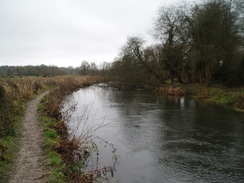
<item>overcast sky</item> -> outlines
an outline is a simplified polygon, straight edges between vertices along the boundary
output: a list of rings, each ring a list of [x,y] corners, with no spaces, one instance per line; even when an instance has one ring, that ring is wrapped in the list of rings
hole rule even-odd
[[[118,54],[121,48],[125,43],[128,36],[138,35],[152,42],[149,32],[153,27],[153,21],[157,15],[157,11],[161,6],[180,2],[180,0],[0,0],[0,65],[38,65],[43,64],[61,66],[79,66],[82,61],[96,62],[98,64],[104,61],[111,62]]]

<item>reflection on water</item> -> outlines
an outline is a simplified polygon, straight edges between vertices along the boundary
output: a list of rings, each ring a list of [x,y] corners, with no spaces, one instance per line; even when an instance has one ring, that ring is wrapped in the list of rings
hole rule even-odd
[[[70,124],[74,124],[79,123],[84,106],[90,106],[86,118],[90,124],[95,126],[102,123],[109,124],[95,132],[94,137],[98,136],[104,140],[113,143],[117,149],[116,154],[117,160],[113,159],[114,155],[108,147],[104,147],[104,143],[97,139],[97,143],[99,148],[99,159],[90,161],[89,166],[94,165],[96,167],[113,166],[115,175],[109,182],[132,183],[193,182],[244,182],[244,128],[244,115],[224,108],[211,105],[197,103],[193,100],[187,98],[171,97],[163,97],[155,96],[153,92],[140,90],[128,91],[119,91],[99,88],[94,86],[74,93],[70,101],[67,100],[66,104],[77,102],[77,109],[72,115]],[[82,133],[80,128],[77,133]]]

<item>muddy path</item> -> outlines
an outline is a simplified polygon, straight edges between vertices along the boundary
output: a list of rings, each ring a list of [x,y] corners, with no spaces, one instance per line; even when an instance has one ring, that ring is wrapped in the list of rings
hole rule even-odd
[[[45,92],[36,97],[36,98],[28,102],[24,118],[21,129],[20,146],[20,150],[17,157],[16,164],[11,176],[9,183],[43,183],[47,182],[46,176],[48,172],[45,168],[45,158],[43,150],[43,130],[42,126],[39,122],[37,108],[38,110],[38,105],[42,97],[49,93]]]

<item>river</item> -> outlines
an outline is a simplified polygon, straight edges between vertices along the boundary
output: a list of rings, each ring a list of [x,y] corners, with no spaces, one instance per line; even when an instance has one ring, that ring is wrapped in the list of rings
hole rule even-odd
[[[110,177],[108,182],[117,183],[183,183],[196,182],[203,183],[212,182],[216,183],[231,182],[244,182],[244,114],[233,111],[222,107],[194,101],[193,99],[181,97],[170,97],[156,96],[153,91],[141,90],[124,90],[106,89],[94,86],[77,91],[66,99],[65,107],[70,106],[75,103],[77,104],[75,111],[72,112],[68,123],[71,131],[75,129],[76,135],[89,131],[97,145],[97,150],[88,162],[87,170],[109,166],[113,168],[114,177]]]

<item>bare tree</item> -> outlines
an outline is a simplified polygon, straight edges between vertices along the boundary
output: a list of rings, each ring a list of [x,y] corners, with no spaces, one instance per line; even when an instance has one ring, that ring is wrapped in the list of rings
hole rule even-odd
[[[150,66],[148,59],[146,58],[149,58],[145,56],[144,43],[145,42],[142,38],[136,37],[129,37],[125,46],[123,47],[121,55],[122,54],[123,56],[128,55],[129,55],[131,59],[134,59],[136,63],[141,65],[150,73],[154,75],[157,80],[161,83],[165,82],[164,81],[158,73],[154,70]]]
[[[166,8],[164,7],[160,8],[158,13],[158,17],[156,20],[154,30],[154,36],[162,41],[162,45],[163,53],[161,59],[162,64],[164,65],[164,69],[169,71],[171,76],[171,82],[173,82],[175,77],[177,77],[179,82],[183,82],[181,77],[183,70],[187,63],[185,58],[188,53],[190,49],[189,44],[190,40],[187,29],[188,23],[187,19],[188,17],[188,11],[184,6],[180,7],[171,6]]]
[[[88,70],[90,69],[90,64],[86,61],[82,61],[82,62],[79,68],[80,75],[83,75],[84,76],[88,74]]]
[[[217,71],[226,67],[230,68],[234,63],[234,58],[240,44],[240,27],[238,23],[238,15],[237,10],[234,6],[233,1],[211,0],[199,5],[196,5],[193,9],[193,15],[190,29],[193,42],[193,46],[194,50],[197,54],[197,66],[201,68],[198,68],[203,71],[206,79],[207,86],[210,86],[214,75]]]

